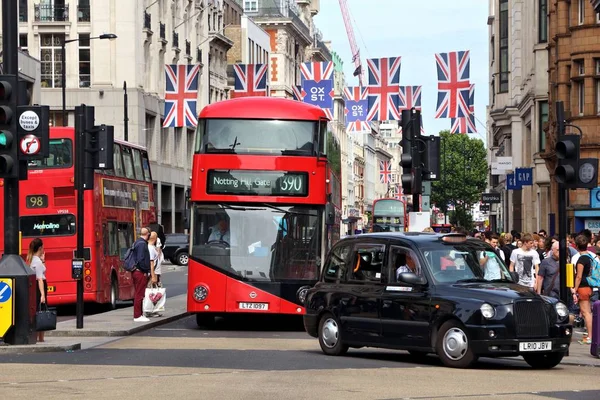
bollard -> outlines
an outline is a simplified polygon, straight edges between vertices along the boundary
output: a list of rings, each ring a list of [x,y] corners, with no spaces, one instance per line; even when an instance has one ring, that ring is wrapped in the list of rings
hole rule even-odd
[[[4,343],[15,345],[32,344],[36,344],[36,329],[35,325],[36,307],[36,289],[37,291],[35,272],[27,266],[21,257],[17,255],[9,255],[5,254],[0,261],[0,287],[0,325],[7,330],[3,337]],[[12,306],[12,310],[7,309],[10,303]],[[8,306],[1,309],[3,303]]]
[[[592,310],[592,336],[591,340],[592,340],[590,348],[590,353],[594,356],[599,357],[600,337],[600,300],[598,300],[593,303]]]

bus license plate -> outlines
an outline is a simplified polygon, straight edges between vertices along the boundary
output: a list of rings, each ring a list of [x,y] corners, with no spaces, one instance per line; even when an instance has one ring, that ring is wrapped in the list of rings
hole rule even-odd
[[[550,341],[547,341],[543,342],[523,342],[519,343],[519,349],[521,352],[536,351],[550,351],[552,348],[552,342]]]
[[[256,303],[240,302],[239,305],[239,309],[250,310],[268,310],[269,308],[269,304],[267,303]]]
[[[47,292],[50,293],[55,291],[55,287],[53,286],[48,286],[47,288]]]

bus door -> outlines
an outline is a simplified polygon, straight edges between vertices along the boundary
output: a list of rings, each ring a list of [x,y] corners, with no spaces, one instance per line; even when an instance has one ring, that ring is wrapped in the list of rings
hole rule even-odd
[[[131,274],[126,271],[122,268],[122,259],[124,258],[126,251],[130,248],[133,243],[133,223],[120,222],[116,220],[107,220],[103,222],[104,232],[104,250],[99,254],[102,254],[101,268],[110,269],[115,271],[117,275],[119,286],[119,298],[124,299],[129,299],[133,297],[133,283]]]

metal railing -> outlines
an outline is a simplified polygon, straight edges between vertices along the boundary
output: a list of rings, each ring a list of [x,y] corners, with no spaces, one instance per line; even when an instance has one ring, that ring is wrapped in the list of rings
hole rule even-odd
[[[166,25],[161,22],[159,22],[159,35],[160,39],[166,40]]]
[[[68,4],[57,6],[59,5],[47,4],[34,4],[34,14],[36,22],[65,22],[69,21],[69,6]]]
[[[79,6],[78,4],[78,22],[90,22],[91,20],[90,6]]]
[[[144,29],[152,30],[151,29],[151,16],[148,12],[144,11],[144,26],[143,24]]]
[[[294,11],[294,10],[289,7],[283,7],[279,8],[275,7],[270,7],[268,8],[259,8],[253,11],[246,11],[245,14],[254,19],[283,18],[290,19],[295,26],[307,37],[311,37],[310,30],[307,26]]]
[[[324,54],[326,59],[328,60],[332,60],[332,55],[329,49],[328,48],[322,41],[315,38],[313,42],[313,44],[314,48],[319,50],[320,52]]]

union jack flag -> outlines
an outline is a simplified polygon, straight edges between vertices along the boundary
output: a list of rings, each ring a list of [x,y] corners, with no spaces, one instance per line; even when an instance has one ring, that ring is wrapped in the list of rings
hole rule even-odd
[[[367,97],[368,93],[368,89],[363,87],[345,87],[343,92],[345,99],[345,111],[347,127],[347,132],[359,132],[370,131],[370,124],[366,120],[368,108],[368,101]]]
[[[397,199],[401,199],[402,197],[402,189],[401,185],[397,184],[395,184],[390,187],[390,197],[396,198]]]
[[[380,120],[401,120],[401,114],[399,110],[400,98],[400,79],[401,57],[390,57],[392,58],[367,59],[368,69],[368,100],[369,110],[367,116],[367,121]]]
[[[474,114],[472,113],[468,117],[452,118],[451,121],[451,126],[450,133],[455,134],[468,134],[477,133]]]
[[[165,115],[163,127],[197,127],[197,112],[196,108],[198,91],[198,77],[200,65],[165,65],[166,82],[165,97]]]
[[[302,88],[301,85],[292,85],[292,92],[293,100],[299,101],[302,102],[303,100],[302,92]]]
[[[470,70],[470,56],[469,51],[458,51],[460,52],[440,53],[435,55],[437,67],[438,81],[438,98],[435,118],[451,118],[464,117],[469,115],[469,94],[470,84],[469,80]]]
[[[391,181],[391,177],[392,173],[391,168],[391,162],[389,161],[383,161],[379,160],[380,183],[390,183]]]
[[[233,98],[256,96],[267,96],[267,64],[235,64],[233,66],[235,83],[234,86],[234,90],[231,96]]]
[[[474,105],[475,107],[474,96],[475,84],[471,84],[470,86],[469,95],[469,110],[471,114],[474,113]]]
[[[421,96],[422,86],[400,86],[400,100],[399,111],[412,109],[413,107],[417,110],[422,111],[421,102]]]

